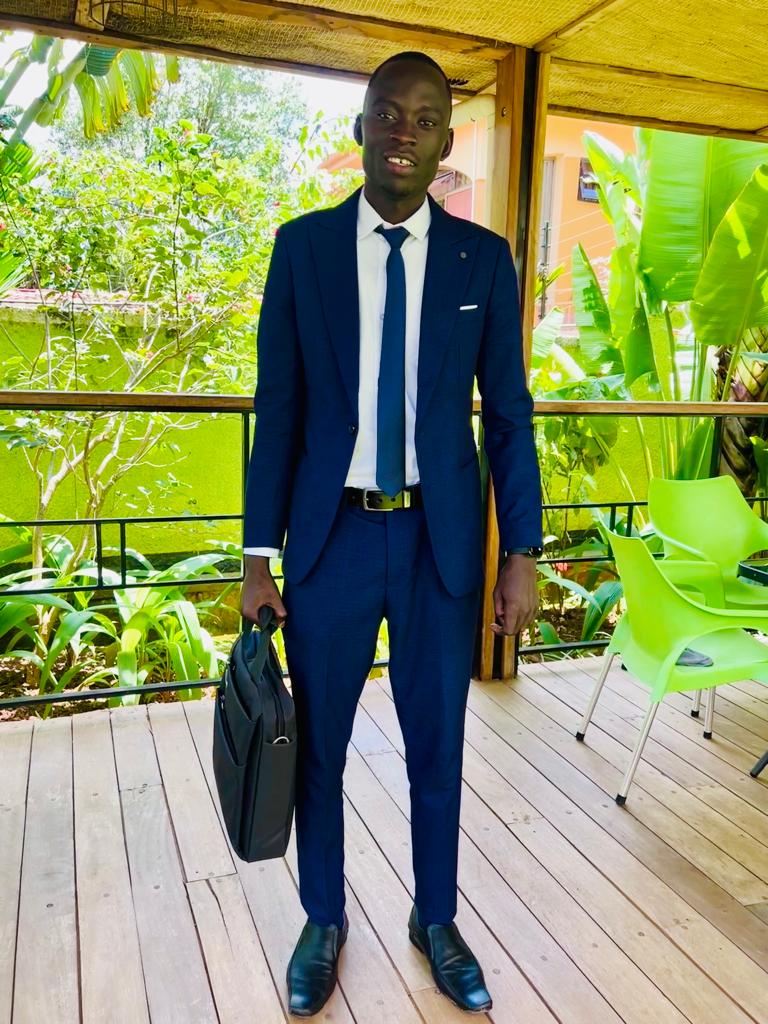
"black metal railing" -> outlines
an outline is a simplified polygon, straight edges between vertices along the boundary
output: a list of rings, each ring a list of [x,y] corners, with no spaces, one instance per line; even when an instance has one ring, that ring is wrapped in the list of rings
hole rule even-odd
[[[239,572],[186,579],[141,579],[141,570],[128,571],[127,530],[135,525],[236,521],[244,520],[241,513],[66,519],[0,521],[0,529],[21,526],[36,528],[56,526],[93,528],[95,537],[95,582],[49,587],[44,579],[34,593],[67,593],[157,586],[213,586],[240,582],[243,578],[242,563]],[[192,413],[213,415],[232,414],[241,416],[240,449],[242,509],[250,454],[252,399],[240,396],[29,392],[0,392],[0,411],[42,409],[62,411]],[[718,460],[722,421],[729,415],[766,417],[768,410],[757,404],[703,403],[659,403],[579,402],[536,402],[535,416],[701,417],[715,417],[713,461]],[[0,708],[83,699],[108,699],[136,693],[154,693],[206,687],[219,684],[215,678],[53,693],[0,700]],[[627,531],[631,530],[635,510],[646,505],[645,501],[625,500],[601,502],[546,503],[544,511],[608,510],[610,529],[614,528],[621,511],[625,511]],[[527,655],[600,648],[607,644],[607,638],[548,644],[535,644],[516,648],[516,659]],[[483,449],[479,402],[475,402],[473,414],[480,456],[483,503],[487,511],[488,466]],[[542,564],[612,562],[610,551],[605,554],[572,555],[558,554],[539,559]],[[116,558],[106,558],[102,532],[108,527],[117,527],[119,540]],[[120,582],[104,580],[106,568],[118,573]],[[387,659],[376,659],[374,667],[387,667]],[[10,587],[0,592],[0,596],[21,589]],[[23,591],[31,593],[27,584]]]

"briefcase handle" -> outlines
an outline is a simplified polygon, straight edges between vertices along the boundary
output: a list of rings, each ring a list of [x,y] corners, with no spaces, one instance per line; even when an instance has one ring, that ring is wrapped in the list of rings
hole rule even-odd
[[[269,653],[271,637],[278,628],[273,608],[269,605],[262,605],[259,611],[259,632],[254,636],[256,649],[254,656],[248,661],[249,671],[253,678],[257,679],[261,677]],[[247,644],[253,632],[254,622],[244,617],[242,633],[243,652],[247,651]]]

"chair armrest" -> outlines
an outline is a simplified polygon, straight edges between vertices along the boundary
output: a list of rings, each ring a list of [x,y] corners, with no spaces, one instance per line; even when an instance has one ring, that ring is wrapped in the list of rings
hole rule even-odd
[[[666,558],[670,559],[684,557],[695,560],[709,561],[706,555],[701,551],[662,532],[658,528],[654,527],[655,534],[663,541],[665,548]],[[684,552],[684,556],[677,553]]]
[[[702,595],[705,605],[718,609],[725,608],[725,598],[722,574],[719,566],[715,562],[700,560],[685,560],[678,558],[666,558],[657,561],[657,565],[664,575],[676,588],[689,587]]]

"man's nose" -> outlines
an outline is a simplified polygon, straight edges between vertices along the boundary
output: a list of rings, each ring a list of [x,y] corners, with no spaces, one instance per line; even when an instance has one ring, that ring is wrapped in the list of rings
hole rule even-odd
[[[394,141],[411,145],[415,143],[416,139],[415,127],[409,123],[401,121],[393,126],[391,132],[391,137]]]

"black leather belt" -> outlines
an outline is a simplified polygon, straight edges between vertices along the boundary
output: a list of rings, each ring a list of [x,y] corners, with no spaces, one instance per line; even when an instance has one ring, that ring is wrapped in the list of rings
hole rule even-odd
[[[414,507],[423,507],[422,493],[420,485],[416,484],[400,491],[392,497],[380,490],[369,488],[357,488],[349,487],[345,488],[346,499],[348,504],[370,511],[386,511]]]

